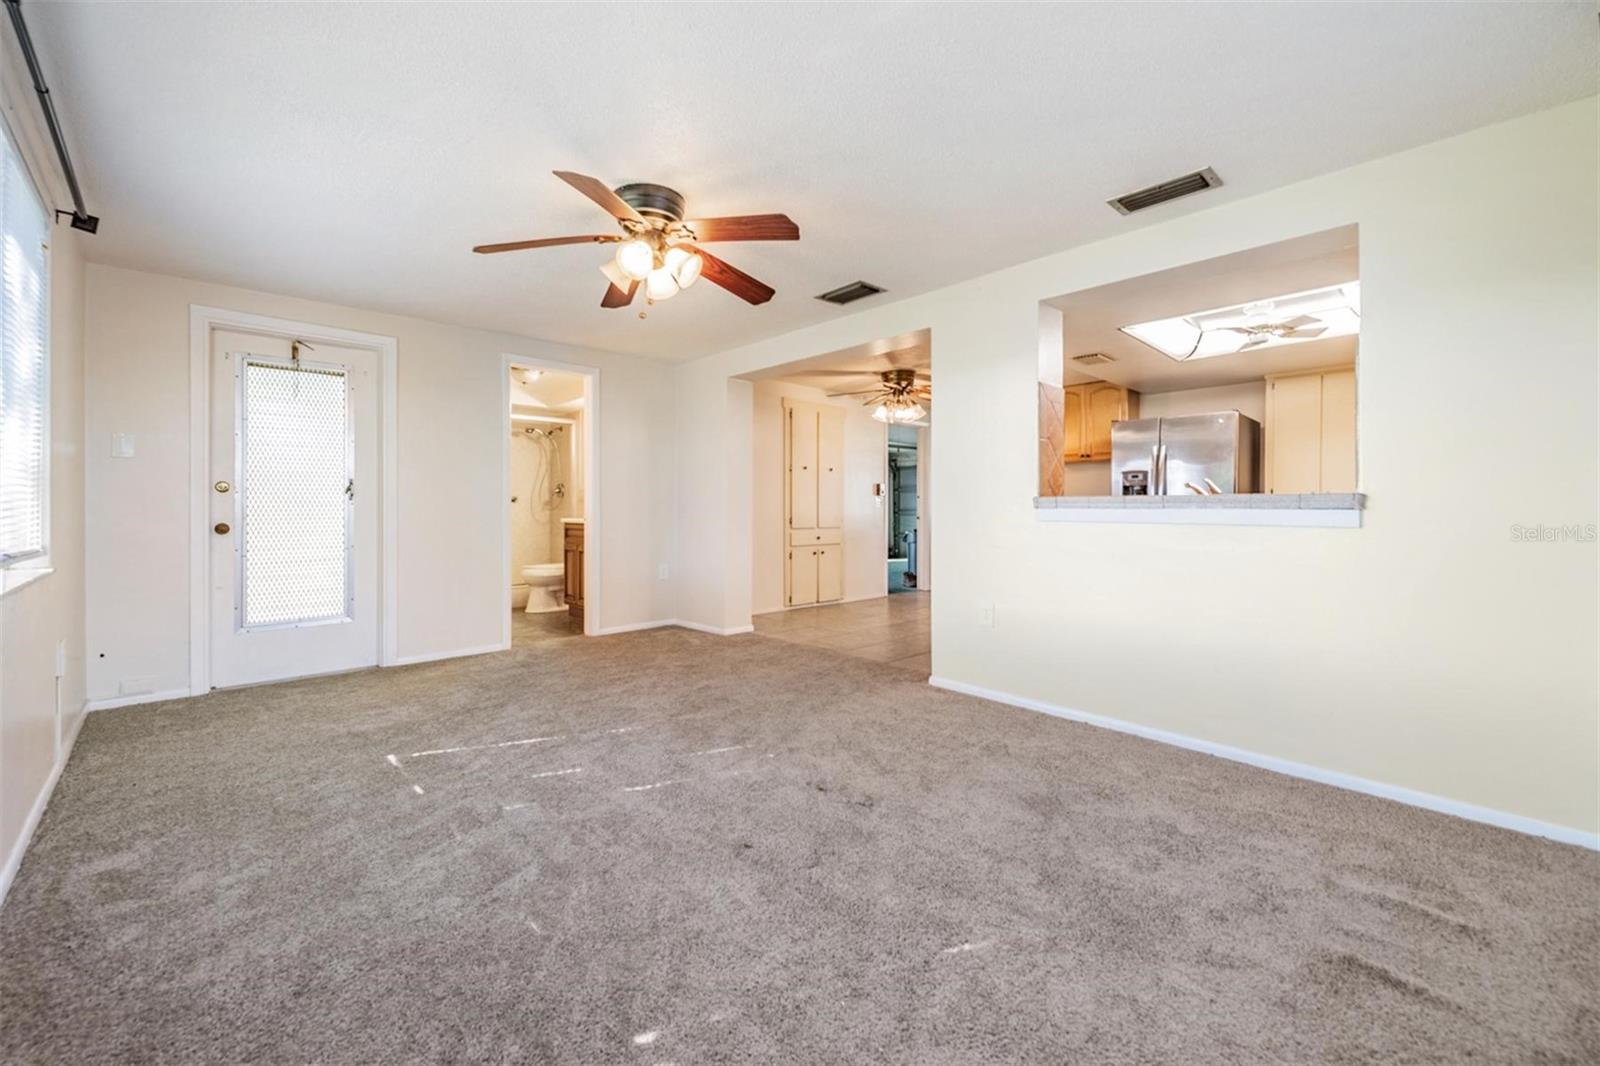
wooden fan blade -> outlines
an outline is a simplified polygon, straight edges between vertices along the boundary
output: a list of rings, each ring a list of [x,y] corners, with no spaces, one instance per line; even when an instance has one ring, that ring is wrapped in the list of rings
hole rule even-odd
[[[608,289],[600,304],[604,308],[620,308],[628,306],[632,302],[639,286],[639,281],[633,281],[625,291],[613,284],[608,285]]]
[[[799,227],[785,213],[764,214],[701,219],[688,221],[687,225],[701,242],[799,240]]]
[[[608,243],[620,241],[622,237],[611,235],[587,235],[539,239],[476,246],[472,249],[475,253],[486,254],[546,247],[592,243]]]
[[[624,201],[610,188],[595,178],[573,172],[561,171],[554,171],[555,176],[564,181],[592,200],[615,218],[643,223],[644,219],[636,210]]]
[[[774,289],[723,261],[703,249],[696,248],[704,260],[702,276],[751,304],[758,305],[769,301],[775,293]]]
[[[1276,325],[1280,328],[1284,328],[1295,330],[1309,326],[1322,325],[1321,320],[1311,316],[1305,315],[1300,315]]]
[[[1315,328],[1308,328],[1304,327],[1291,330],[1283,335],[1286,338],[1313,338],[1321,335],[1326,332],[1328,327],[1324,326],[1319,326]]]
[[[921,368],[920,364],[926,362],[926,352],[919,347],[911,347],[888,352],[884,357],[890,367],[898,369],[909,368],[917,370],[919,376],[926,376],[928,372]]]
[[[834,392],[826,393],[830,397],[843,397],[867,395],[877,395],[883,392],[881,387],[843,392]]]

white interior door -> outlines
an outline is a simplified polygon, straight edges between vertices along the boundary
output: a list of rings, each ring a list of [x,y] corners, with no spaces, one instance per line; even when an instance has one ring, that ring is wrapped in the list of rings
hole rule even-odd
[[[210,514],[205,534],[210,540],[210,669],[213,688],[375,666],[378,656],[378,446],[377,353],[364,350],[302,343],[296,360],[290,339],[220,330],[212,332]]]

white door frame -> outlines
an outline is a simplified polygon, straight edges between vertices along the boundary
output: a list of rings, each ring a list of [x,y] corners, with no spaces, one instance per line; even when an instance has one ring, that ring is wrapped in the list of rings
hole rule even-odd
[[[510,456],[512,421],[511,414],[510,374],[514,368],[534,369],[581,375],[584,380],[581,453],[583,466],[585,531],[583,581],[584,611],[584,636],[595,636],[600,630],[600,485],[598,460],[600,368],[544,358],[505,353],[502,359],[500,380],[502,432],[501,437],[501,500],[503,505],[501,528],[503,646],[509,649],[512,637],[511,542],[510,533],[511,513]]]
[[[209,513],[211,484],[210,456],[211,334],[216,327],[374,351],[378,357],[381,483],[379,510],[380,541],[378,607],[380,616],[378,666],[393,665],[397,658],[397,504],[396,393],[397,340],[392,337],[200,305],[190,305],[190,446],[189,483],[190,628],[189,651],[190,696],[210,692],[210,543],[202,531]]]

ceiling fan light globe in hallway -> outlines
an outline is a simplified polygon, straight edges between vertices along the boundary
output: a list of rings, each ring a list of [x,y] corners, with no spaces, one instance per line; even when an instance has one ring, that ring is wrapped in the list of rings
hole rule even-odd
[[[875,420],[888,424],[903,424],[919,422],[926,417],[926,410],[918,403],[914,401],[907,403],[902,399],[888,399],[874,407],[872,416]]]

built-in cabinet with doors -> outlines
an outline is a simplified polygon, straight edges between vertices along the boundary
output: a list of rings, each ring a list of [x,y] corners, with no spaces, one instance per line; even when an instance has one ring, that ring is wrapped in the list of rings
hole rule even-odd
[[[1267,493],[1355,492],[1356,488],[1356,386],[1353,366],[1267,377],[1264,477]]]
[[[843,487],[844,411],[836,407],[784,399],[786,492],[786,558],[785,595],[789,607],[841,600],[843,593]]]
[[[1088,383],[1064,386],[1063,391],[1064,444],[1062,458],[1065,463],[1109,460],[1111,456],[1111,427],[1113,422],[1138,417],[1138,394],[1111,382],[1097,381]]]

